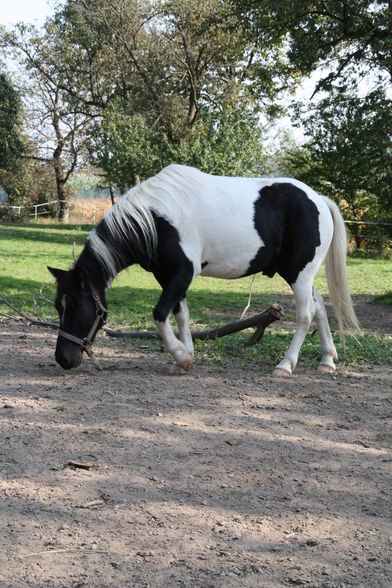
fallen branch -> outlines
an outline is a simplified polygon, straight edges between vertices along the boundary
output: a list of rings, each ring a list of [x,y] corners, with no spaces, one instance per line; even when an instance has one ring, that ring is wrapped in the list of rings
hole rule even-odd
[[[226,336],[248,328],[257,328],[245,346],[251,346],[258,342],[262,337],[266,328],[274,321],[282,319],[284,315],[283,309],[279,304],[274,304],[266,310],[262,312],[247,318],[233,322],[223,326],[211,329],[198,331],[192,331],[192,335],[193,339],[209,340]],[[158,339],[159,335],[157,331],[136,331],[118,330],[105,326],[104,330],[106,334],[112,337],[125,337],[147,339]]]
[[[20,320],[20,317],[30,325],[33,325],[48,328],[57,329],[59,328],[58,324],[52,323],[47,321],[39,320],[27,315],[18,309],[9,302],[4,295],[0,291],[0,299],[19,316],[15,318],[16,320]]]

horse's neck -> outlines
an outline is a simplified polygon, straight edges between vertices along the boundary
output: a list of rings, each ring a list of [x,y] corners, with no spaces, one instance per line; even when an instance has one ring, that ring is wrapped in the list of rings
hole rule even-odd
[[[109,275],[108,271],[105,269],[104,265],[94,252],[89,243],[87,243],[82,252],[75,265],[75,268],[82,270],[86,276],[89,283],[99,290],[105,290],[116,276],[117,275]]]

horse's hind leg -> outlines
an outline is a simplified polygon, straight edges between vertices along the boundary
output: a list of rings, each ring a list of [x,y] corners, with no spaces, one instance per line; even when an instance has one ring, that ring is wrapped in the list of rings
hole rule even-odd
[[[160,283],[164,282],[163,287],[163,291],[153,313],[156,326],[166,348],[176,361],[176,365],[185,370],[189,369],[192,362],[192,353],[186,345],[175,336],[169,318],[170,313],[185,296],[185,293],[193,277],[185,273],[178,272],[172,277],[164,280],[159,279]],[[185,326],[186,318],[183,313],[184,324]],[[184,325],[183,334],[186,330]]]
[[[315,312],[315,304],[312,295],[312,280],[308,279],[306,280],[300,279],[292,286],[296,301],[296,330],[288,350],[283,359],[276,367],[274,371],[274,375],[281,376],[286,376],[291,375],[296,366],[298,360],[298,356],[305,337],[308,331]]]
[[[313,295],[315,303],[315,315],[320,338],[322,351],[322,357],[318,370],[331,373],[335,371],[336,367],[334,361],[337,357],[336,349],[333,341],[323,300],[321,296],[316,289],[313,289]]]
[[[177,325],[179,332],[179,339],[184,345],[188,352],[193,356],[194,350],[193,342],[190,328],[189,319],[189,312],[186,299],[184,298],[174,307],[173,312]]]

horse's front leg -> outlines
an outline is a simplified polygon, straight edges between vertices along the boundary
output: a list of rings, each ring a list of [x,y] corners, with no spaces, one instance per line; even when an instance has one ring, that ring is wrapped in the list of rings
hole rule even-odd
[[[184,298],[179,302],[173,310],[173,312],[177,325],[179,333],[179,340],[183,343],[185,347],[192,356],[193,358],[194,349],[189,320],[189,311],[186,299]]]
[[[188,370],[192,362],[192,354],[187,350],[185,346],[175,335],[171,326],[168,316],[164,321],[154,320],[158,331],[166,348],[174,358],[177,366],[186,371]]]
[[[189,284],[187,277],[183,275],[176,275],[174,278],[166,283],[160,298],[153,312],[154,320],[158,331],[166,348],[174,358],[177,366],[184,370],[188,370],[192,362],[193,354],[193,347],[189,327],[189,317],[187,307],[184,299],[186,290]],[[179,326],[181,341],[176,337],[171,326],[169,318],[170,313],[173,309],[178,311],[175,315]]]

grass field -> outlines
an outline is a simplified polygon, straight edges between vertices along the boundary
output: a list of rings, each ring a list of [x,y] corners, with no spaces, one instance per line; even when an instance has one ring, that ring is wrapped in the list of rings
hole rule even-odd
[[[45,223],[0,224],[0,291],[15,305],[26,312],[32,309],[32,292],[37,297],[42,284],[48,285],[44,292],[48,298],[54,299],[55,289],[54,280],[46,269],[47,265],[67,269],[73,264],[72,249],[75,242],[75,254],[79,255],[92,225],[64,225]],[[153,328],[152,309],[159,296],[160,290],[152,275],[135,266],[119,274],[108,293],[109,317],[112,326],[128,326],[133,329]],[[191,286],[188,297],[193,326],[213,326],[239,317],[247,302],[251,278],[230,281],[205,278],[199,278]],[[233,359],[242,364],[274,364],[287,348],[293,334],[277,325],[269,328],[260,345],[244,350],[243,343],[250,334],[242,333],[214,342],[196,342],[198,360],[219,362]],[[390,260],[365,258],[349,256],[348,267],[352,296],[369,295],[374,296],[385,302],[389,302],[392,283],[392,264]],[[346,363],[378,362],[392,363],[392,338],[367,335],[361,338],[361,345],[348,336],[345,354],[337,337],[335,339],[340,355]],[[279,302],[285,307],[292,298],[290,289],[280,277],[271,279],[258,275],[255,280],[252,299],[252,312],[262,310],[274,302]],[[309,334],[301,352],[301,361],[307,365],[316,365],[320,354],[318,338]],[[38,298],[37,306],[39,313],[46,318],[53,317],[53,307]],[[315,285],[322,294],[328,294],[324,272],[320,270]],[[0,311],[8,312],[4,306],[0,304]]]

